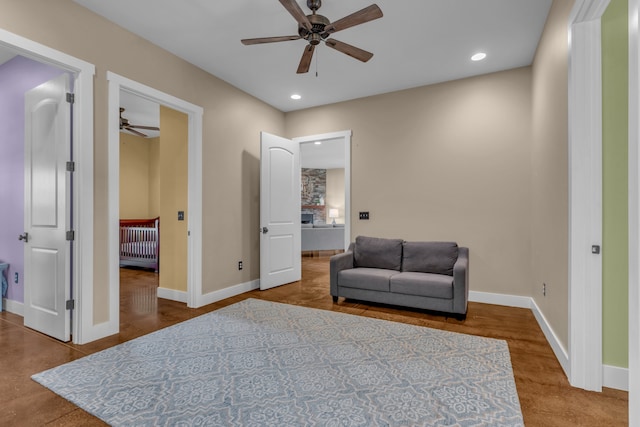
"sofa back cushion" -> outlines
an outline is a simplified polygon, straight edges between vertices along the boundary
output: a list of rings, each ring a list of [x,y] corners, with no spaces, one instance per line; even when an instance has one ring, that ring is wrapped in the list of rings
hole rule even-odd
[[[453,267],[458,257],[458,245],[454,242],[404,242],[403,249],[402,271],[411,272],[418,272],[449,275],[453,276]]]
[[[357,236],[354,249],[354,263],[356,267],[377,268],[400,271],[402,261],[403,239],[391,239],[377,238],[362,236]]]

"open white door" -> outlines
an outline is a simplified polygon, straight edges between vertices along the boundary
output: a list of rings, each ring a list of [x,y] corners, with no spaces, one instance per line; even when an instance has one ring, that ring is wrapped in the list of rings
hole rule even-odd
[[[260,212],[261,229],[260,256],[260,289],[264,290],[301,279],[301,267],[300,182],[300,164],[299,143],[263,132],[261,132],[261,189]]]
[[[71,294],[70,254],[71,242],[67,241],[66,231],[70,229],[70,180],[67,176],[67,164],[71,151],[71,104],[66,101],[70,78],[66,73],[27,92],[25,102],[25,233],[18,237],[25,242],[24,259],[24,325],[65,342],[70,340],[71,316],[66,306]]]

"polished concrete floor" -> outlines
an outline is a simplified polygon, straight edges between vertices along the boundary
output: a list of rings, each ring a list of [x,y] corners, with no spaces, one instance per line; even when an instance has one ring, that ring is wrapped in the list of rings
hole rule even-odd
[[[467,318],[462,321],[421,311],[340,299],[337,304],[333,303],[328,291],[328,257],[303,257],[303,277],[301,281],[266,291],[253,291],[198,309],[189,309],[183,304],[156,298],[157,274],[143,270],[121,269],[121,325],[119,334],[82,346],[62,343],[24,327],[21,317],[6,312],[0,313],[0,426],[81,426],[106,425],[99,420],[31,380],[30,375],[92,353],[250,297],[348,313],[506,340],[509,344],[516,383],[525,423],[528,427],[537,426],[627,426],[627,393],[610,389],[597,393],[572,388],[530,310],[475,303],[470,303]]]

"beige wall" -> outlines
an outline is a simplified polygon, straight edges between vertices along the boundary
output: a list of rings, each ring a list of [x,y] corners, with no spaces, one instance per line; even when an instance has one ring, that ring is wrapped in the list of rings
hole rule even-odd
[[[95,147],[94,290],[94,324],[108,320],[108,302],[107,227],[107,89],[106,72],[111,71],[202,107],[204,111],[203,142],[203,221],[203,292],[209,292],[254,279],[259,275],[258,203],[259,199],[259,132],[265,131],[275,134],[284,134],[284,114],[186,62],[94,14],[70,0],[0,0],[0,27],[6,30],[84,60],[95,65]],[[236,262],[242,258],[246,269],[238,271]]]
[[[159,157],[160,210],[160,269],[159,286],[163,288],[187,292],[187,266],[188,196],[188,115],[160,105],[160,125],[161,131],[159,139],[160,150]],[[185,216],[183,221],[178,221],[178,211],[183,211]]]
[[[160,216],[160,138],[148,138],[149,148],[149,211],[148,218],[155,218]]]
[[[532,287],[529,291],[563,345],[568,348],[568,163],[568,48],[567,27],[570,12],[574,4],[574,0],[554,0],[542,38],[538,47],[533,66],[533,115],[531,232],[532,240]],[[542,283],[546,283],[546,298],[542,294]]]
[[[344,189],[345,181],[344,175],[345,171],[344,168],[338,168],[334,169],[327,169],[326,182],[326,197],[325,201],[326,209],[326,223],[330,223],[334,220],[329,217],[329,210],[333,208],[338,209],[340,217],[335,218],[336,223],[343,224],[345,223],[345,187]]]
[[[147,139],[137,136],[121,132],[120,139],[120,219],[138,219],[149,218],[150,160],[150,146]]]
[[[527,67],[458,81],[366,98],[286,114],[286,136],[293,137],[352,129],[351,178],[352,236],[365,235],[402,238],[409,240],[452,240],[470,248],[471,290],[530,296],[531,284],[531,184],[531,68]],[[370,211],[370,221],[358,221],[358,211]]]
[[[352,238],[359,234],[433,240],[455,240],[471,249],[471,290],[521,295],[536,294],[540,280],[548,281],[553,298],[536,298],[562,342],[566,344],[566,228],[566,108],[562,103],[566,98],[566,34],[561,33],[572,1],[556,0],[532,71],[530,67],[284,114],[75,4],[72,0],[0,0],[0,28],[4,29],[95,64],[95,194],[94,323],[108,320],[107,245],[107,71],[111,71],[204,108],[203,145],[203,293],[210,292],[259,278],[259,131],[292,137],[352,129]],[[357,211],[371,211],[371,221],[358,221]],[[238,260],[244,260],[245,270],[237,271]],[[532,137],[532,119],[537,131]]]

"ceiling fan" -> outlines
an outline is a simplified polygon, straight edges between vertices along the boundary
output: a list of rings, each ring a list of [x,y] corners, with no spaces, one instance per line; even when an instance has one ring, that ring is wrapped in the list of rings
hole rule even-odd
[[[145,134],[134,129],[152,130],[157,131],[161,129],[158,127],[150,126],[134,125],[129,123],[128,119],[124,118],[122,115],[126,108],[120,107],[119,112],[120,110],[120,127],[119,125],[120,130],[125,130],[134,134],[138,136],[145,137],[149,136]]]
[[[309,42],[304,51],[297,72],[299,74],[308,72],[315,48],[323,40],[326,45],[358,60],[366,62],[374,55],[371,53],[333,38],[329,38],[333,33],[380,18],[384,15],[376,3],[332,23],[329,19],[316,13],[322,4],[322,0],[307,0],[307,7],[312,10],[312,15],[305,15],[296,0],[278,0],[298,22],[298,35],[244,39],[240,41],[245,45],[250,45],[286,41],[303,39]]]

